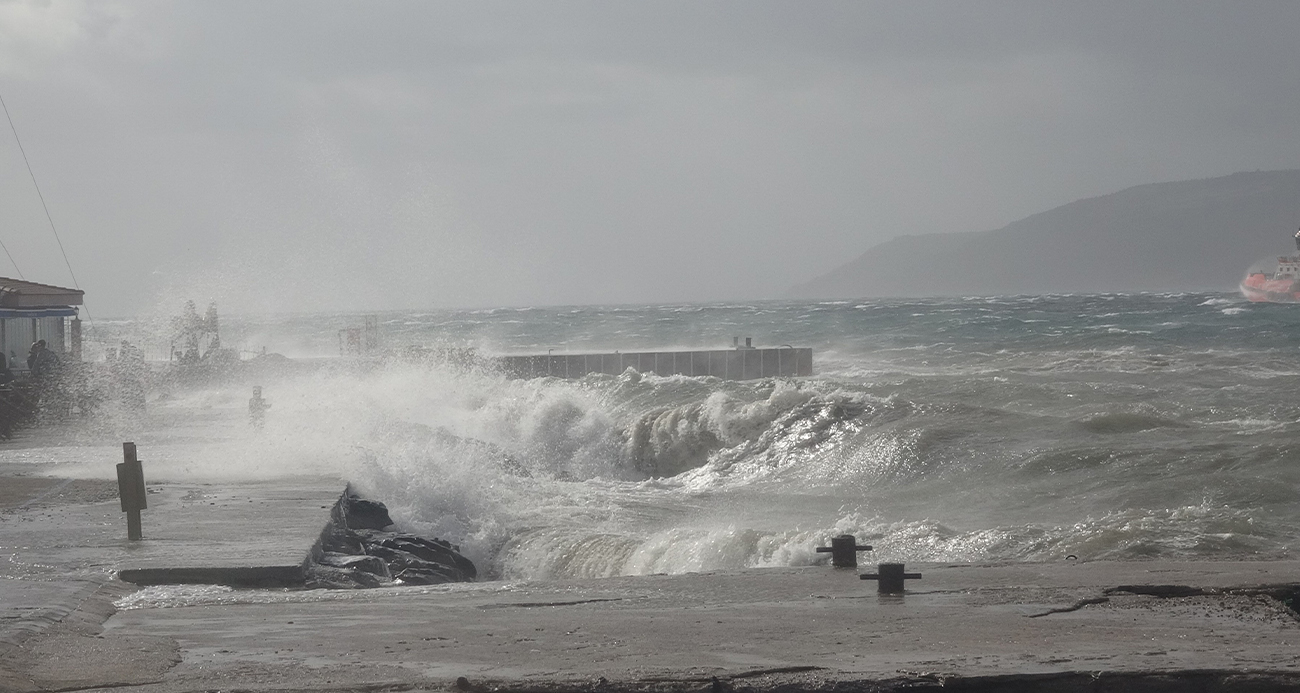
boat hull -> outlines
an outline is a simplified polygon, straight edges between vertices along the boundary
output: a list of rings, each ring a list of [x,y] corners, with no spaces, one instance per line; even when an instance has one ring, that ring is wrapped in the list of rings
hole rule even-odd
[[[1290,303],[1300,303],[1300,290],[1297,290],[1296,283],[1288,279],[1283,280],[1269,279],[1264,274],[1251,274],[1241,282],[1239,287],[1244,297],[1253,302]]]

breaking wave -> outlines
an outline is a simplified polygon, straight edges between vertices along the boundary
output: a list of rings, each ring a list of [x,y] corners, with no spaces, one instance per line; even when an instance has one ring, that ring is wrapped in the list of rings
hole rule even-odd
[[[815,378],[736,381],[635,372],[560,379],[512,380],[489,370],[397,363],[362,371],[323,369],[262,382],[273,407],[260,434],[245,425],[243,389],[198,388],[150,406],[160,422],[201,414],[209,424],[168,429],[173,439],[212,440],[191,457],[161,449],[150,462],[155,479],[196,473],[242,477],[319,472],[349,479],[368,496],[385,500],[399,525],[460,544],[485,575],[513,580],[678,572],[818,564],[828,559],[814,550],[844,532],[876,547],[866,560],[951,561],[1180,557],[1286,557],[1300,521],[1290,490],[1300,485],[1293,438],[1300,426],[1300,404],[1292,396],[1299,315],[1214,293],[858,301],[844,302],[422,313],[394,317],[410,332],[457,345],[487,334],[503,348],[527,348],[501,338],[503,333],[526,335],[529,344],[560,343],[563,334],[601,335],[609,343],[678,344],[686,324],[705,342],[730,343],[735,324],[769,330],[768,342],[810,344],[819,354]],[[444,336],[447,324],[467,332]],[[701,325],[723,325],[712,336]]]

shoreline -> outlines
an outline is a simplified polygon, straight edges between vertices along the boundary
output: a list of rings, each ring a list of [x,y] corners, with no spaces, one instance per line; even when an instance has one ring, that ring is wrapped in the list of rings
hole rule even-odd
[[[1300,619],[1280,599],[1300,593],[1300,561],[1158,561],[908,565],[924,575],[901,596],[877,595],[874,583],[857,579],[870,565],[853,570],[819,566],[573,580],[312,591],[151,588],[147,593],[114,577],[128,562],[171,561],[191,550],[208,559],[283,550],[306,556],[311,546],[283,526],[315,505],[318,517],[299,517],[297,535],[319,530],[327,514],[319,499],[344,487],[337,479],[315,479],[303,493],[304,480],[167,484],[151,499],[143,543],[128,545],[116,497],[104,499],[104,482],[24,476],[1,497],[0,540],[10,557],[0,587],[6,609],[0,647],[0,691],[36,691],[118,687],[163,692],[238,688],[252,690],[467,690],[628,691],[693,690],[819,691],[954,688],[961,690],[1181,690],[1198,687],[1244,690],[1300,690],[1300,664],[1292,654],[1300,639]],[[259,548],[241,537],[269,529],[276,541]],[[219,513],[222,502],[240,512]]]

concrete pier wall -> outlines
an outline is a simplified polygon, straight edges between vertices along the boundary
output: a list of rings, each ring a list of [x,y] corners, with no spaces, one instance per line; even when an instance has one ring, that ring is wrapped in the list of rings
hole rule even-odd
[[[619,375],[630,367],[639,372],[661,375],[711,376],[732,381],[784,376],[810,376],[814,373],[812,348],[780,347],[690,351],[636,352],[600,354],[522,355],[496,357],[499,367],[512,377],[525,378],[545,377],[576,378],[595,373]]]

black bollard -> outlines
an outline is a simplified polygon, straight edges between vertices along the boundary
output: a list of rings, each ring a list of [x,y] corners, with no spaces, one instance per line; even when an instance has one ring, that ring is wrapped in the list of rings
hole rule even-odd
[[[831,538],[831,547],[817,547],[815,552],[822,553],[828,552],[832,554],[832,565],[836,567],[853,568],[857,567],[856,552],[873,550],[871,545],[858,546],[854,535],[845,534]]]
[[[147,508],[146,492],[141,463],[137,457],[136,445],[132,442],[124,442],[123,446],[124,462],[116,465],[122,512],[127,512],[128,526],[128,539],[134,541],[142,539],[141,510]]]
[[[921,579],[922,575],[918,573],[905,573],[904,564],[883,563],[878,565],[878,572],[874,574],[864,574],[859,577],[864,580],[872,579],[878,580],[878,592],[884,594],[902,594],[905,590],[904,581],[908,579]]]

